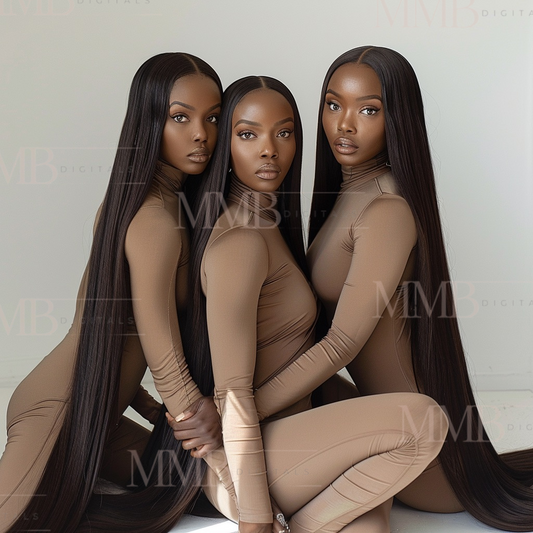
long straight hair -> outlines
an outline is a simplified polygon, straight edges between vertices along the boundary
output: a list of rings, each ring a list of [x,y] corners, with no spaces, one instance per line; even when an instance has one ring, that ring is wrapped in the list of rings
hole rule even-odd
[[[421,91],[414,71],[403,55],[386,48],[366,46],[350,50],[339,57],[328,70],[322,88],[318,124],[316,172],[310,222],[309,243],[314,239],[333,207],[342,181],[341,168],[328,145],[321,118],[325,94],[332,75],[342,64],[351,63],[367,65],[373,69],[381,82],[387,146],[391,170],[402,195],[409,205],[415,220],[418,239],[415,269],[409,297],[416,310],[411,320],[412,360],[419,389],[436,400],[447,411],[452,427],[459,433],[452,439],[449,434],[440,454],[443,469],[460,502],[475,517],[489,526],[512,531],[533,531],[533,452],[528,450],[498,456],[486,433],[478,412],[470,383],[457,321],[439,213],[434,175],[425,123]],[[434,303],[433,309],[446,311],[439,316],[417,302],[421,296]]]
[[[117,404],[122,354],[126,339],[128,319],[132,312],[130,278],[124,247],[127,228],[149,192],[160,151],[161,138],[168,112],[169,95],[176,80],[187,75],[200,74],[212,79],[222,91],[219,77],[209,65],[197,57],[182,53],[164,53],[148,59],[135,74],[129,96],[127,111],[90,255],[88,269],[88,282],[70,397],[61,429],[36,492],[25,509],[25,514],[33,517],[31,528],[66,533],[77,531],[98,531],[159,532],[168,531],[181,515],[197,491],[201,474],[190,456],[175,440],[162,412],[148,448],[174,450],[183,463],[181,486],[168,488],[155,487],[156,481],[132,494],[111,496],[93,495],[109,430],[118,420]],[[27,531],[28,523],[22,515],[8,531]]]
[[[282,235],[302,271],[306,272],[306,266],[300,203],[300,189],[303,139],[301,120],[294,97],[287,87],[278,80],[265,76],[250,76],[235,81],[224,91],[219,127],[218,143],[205,179],[200,183],[195,206],[195,226],[192,231],[189,279],[190,283],[192,316],[185,334],[186,353],[192,358],[190,365],[198,365],[197,371],[212,377],[212,373],[206,314],[206,302],[201,285],[201,262],[212,230],[224,207],[224,199],[228,196],[230,185],[229,173],[231,152],[232,120],[235,107],[250,92],[260,89],[270,89],[278,92],[290,103],[294,116],[294,131],[296,150],[292,164],[280,188],[276,207],[280,216],[279,228]]]

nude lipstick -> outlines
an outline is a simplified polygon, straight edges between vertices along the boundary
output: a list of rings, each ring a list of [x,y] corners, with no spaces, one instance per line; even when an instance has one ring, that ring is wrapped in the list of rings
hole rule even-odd
[[[339,153],[345,155],[349,155],[354,153],[358,150],[358,146],[354,142],[347,138],[344,137],[340,137],[335,140],[334,145],[334,149]]]
[[[277,178],[281,171],[281,169],[278,165],[272,164],[263,164],[254,174],[261,179],[268,180],[273,180]]]
[[[208,161],[210,157],[210,152],[207,148],[203,147],[199,147],[195,149],[189,154],[187,156],[190,160],[196,163],[204,163]]]

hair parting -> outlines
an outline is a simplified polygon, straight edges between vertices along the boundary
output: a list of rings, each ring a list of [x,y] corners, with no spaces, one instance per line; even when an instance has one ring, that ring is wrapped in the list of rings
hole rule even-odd
[[[446,475],[460,502],[475,517],[491,527],[520,532],[533,531],[533,449],[498,455],[484,429],[474,398],[469,378],[457,320],[439,212],[435,182],[425,122],[421,92],[414,70],[403,56],[387,48],[368,46],[353,49],[340,56],[331,66],[326,75],[322,89],[319,112],[315,182],[309,229],[309,244],[313,241],[332,209],[342,181],[341,166],[334,158],[321,124],[322,109],[328,84],[334,72],[344,63],[366,64],[375,71],[381,83],[385,118],[385,128],[390,165],[401,194],[409,204],[415,220],[418,238],[414,279],[427,300],[434,303],[434,309],[446,309],[442,317],[417,304],[418,293],[411,283],[409,297],[417,312],[411,320],[412,360],[419,389],[436,400],[447,412],[451,425],[459,432],[452,440],[451,431],[439,456]],[[472,414],[471,435],[482,435],[481,439],[473,442],[463,418],[467,412]]]
[[[8,531],[27,531],[28,523],[24,516],[34,516],[31,525],[34,530],[60,531],[66,533],[77,531],[116,531],[149,533],[169,531],[194,499],[199,487],[203,470],[175,439],[162,411],[142,460],[147,466],[161,450],[176,454],[182,469],[178,473],[166,465],[163,474],[170,476],[174,485],[162,487],[152,477],[147,484],[121,494],[93,494],[108,433],[120,417],[116,411],[122,354],[125,345],[128,317],[132,315],[130,278],[124,247],[128,227],[149,192],[160,151],[161,138],[168,111],[169,95],[176,80],[186,75],[199,74],[212,78],[222,92],[220,80],[214,70],[202,60],[192,55],[180,53],[163,53],[148,59],[135,74],[130,91],[127,110],[108,186],[96,228],[88,266],[88,283],[85,298],[82,324],[71,388],[70,400],[66,405],[61,429],[39,484],[25,511]],[[202,390],[210,388],[201,375],[192,375]],[[90,318],[106,316],[104,321]]]

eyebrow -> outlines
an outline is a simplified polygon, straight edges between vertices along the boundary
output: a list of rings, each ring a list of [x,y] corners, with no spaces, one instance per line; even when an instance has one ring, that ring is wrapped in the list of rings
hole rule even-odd
[[[368,100],[373,99],[377,99],[382,102],[382,97],[379,95],[368,95],[357,98],[356,101]],[[326,90],[326,94],[330,93],[339,98],[343,97],[338,93],[330,89]]]
[[[235,124],[234,128],[235,128],[240,124],[246,124],[248,125],[260,127],[262,125],[261,124],[257,122],[251,121],[245,119],[241,119]],[[291,116],[286,118],[279,121],[274,124],[274,128],[288,122],[294,122],[294,120]]]
[[[187,109],[194,111],[196,110],[194,107],[179,101],[174,101],[169,104],[169,108],[173,106],[174,105],[179,105],[186,108]],[[219,107],[221,107],[221,103],[218,103],[213,106],[209,108],[206,112],[209,112]]]

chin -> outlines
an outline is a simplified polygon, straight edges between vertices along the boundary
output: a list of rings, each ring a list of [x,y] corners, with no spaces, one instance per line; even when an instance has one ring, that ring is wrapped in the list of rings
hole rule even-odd
[[[269,182],[261,182],[257,184],[258,185],[253,188],[257,191],[260,192],[264,192],[271,193],[277,191],[280,186],[281,186],[282,182],[273,182],[267,181]]]

